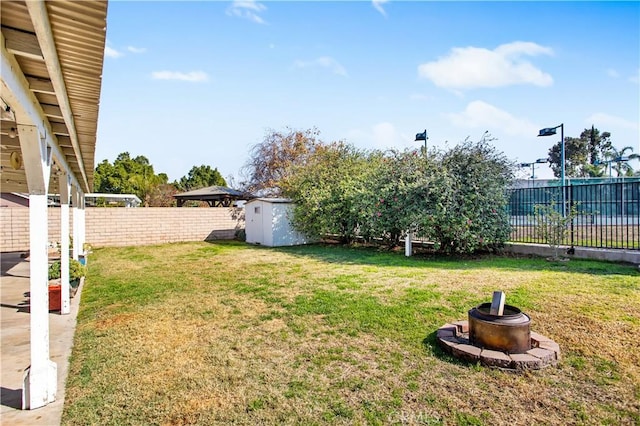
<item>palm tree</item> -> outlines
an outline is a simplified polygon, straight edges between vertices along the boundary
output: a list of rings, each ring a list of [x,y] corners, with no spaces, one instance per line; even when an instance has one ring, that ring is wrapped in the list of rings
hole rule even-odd
[[[624,176],[630,177],[634,175],[634,171],[633,167],[629,164],[629,160],[636,159],[640,159],[640,154],[634,153],[627,155],[625,155],[627,151],[633,152],[633,147],[629,146],[624,147],[619,150],[612,146],[606,155],[607,158],[610,162],[610,168],[616,171],[617,177]]]
[[[607,163],[596,160],[596,164],[585,164],[583,167],[584,173],[585,171],[586,176],[593,178],[601,178],[606,176],[607,170]]]

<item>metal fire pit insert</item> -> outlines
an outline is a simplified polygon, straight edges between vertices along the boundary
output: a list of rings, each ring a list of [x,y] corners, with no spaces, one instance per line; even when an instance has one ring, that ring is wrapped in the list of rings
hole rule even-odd
[[[494,315],[490,314],[491,303],[483,303],[468,311],[469,339],[471,344],[479,347],[509,353],[524,353],[531,349],[530,330],[530,318],[515,307],[508,305],[504,305],[503,315]]]
[[[438,343],[443,350],[460,359],[472,362],[479,362],[486,366],[514,370],[527,370],[544,368],[549,365],[555,365],[560,359],[560,349],[558,344],[546,337],[530,330],[530,317],[522,312],[518,308],[508,305],[504,305],[504,292],[494,292],[493,303],[482,303],[468,312],[468,321],[458,321],[447,324],[439,328],[436,334]]]

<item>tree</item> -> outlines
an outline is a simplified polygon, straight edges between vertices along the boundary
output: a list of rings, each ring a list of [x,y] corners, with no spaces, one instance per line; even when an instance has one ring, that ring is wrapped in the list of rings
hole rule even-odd
[[[130,176],[129,181],[133,187],[133,191],[141,200],[144,207],[149,207],[152,195],[160,185],[167,183],[167,177],[165,173],[163,176],[152,174],[154,173],[148,174],[145,169],[142,174],[134,174]]]
[[[585,128],[581,133],[579,138],[569,137],[565,137],[565,172],[567,177],[597,177],[602,176],[604,172],[599,164],[602,160],[606,158],[612,147],[610,132],[601,132],[593,126],[589,129]],[[556,177],[561,177],[561,140],[550,148],[549,153],[549,164]]]
[[[122,152],[111,165],[107,159],[103,160],[96,168],[94,175],[94,191],[102,193],[107,193],[122,194],[131,193],[137,195],[143,202],[145,206],[149,206],[150,195],[158,185],[166,184],[168,178],[166,174],[162,173],[158,175],[155,174],[153,167],[145,156],[138,156],[132,159],[128,152]]]
[[[584,176],[584,165],[587,164],[588,150],[587,142],[585,139],[569,137],[565,137],[565,177],[577,177]],[[562,160],[561,141],[550,147],[548,160],[555,177],[561,177],[562,173]]]
[[[569,226],[578,214],[576,206],[572,205],[570,210],[567,215],[563,215],[561,207],[553,199],[550,204],[538,204],[534,206],[534,231],[536,236],[544,241],[549,245],[553,252],[552,260],[560,260],[559,253],[560,246],[563,244],[569,234]]]
[[[592,125],[592,129],[586,129],[581,133],[581,138],[588,136],[589,142],[588,146],[589,148],[589,164],[594,165],[600,160],[611,150],[612,146],[610,138],[611,136],[610,132],[604,132],[602,133]]]
[[[149,206],[154,207],[176,207],[176,201],[173,196],[179,192],[173,184],[166,183],[159,185],[150,193],[149,200]]]
[[[227,186],[227,183],[216,167],[212,169],[209,165],[202,165],[200,166],[193,166],[187,176],[183,176],[179,181],[174,182],[174,186],[180,191],[184,192],[201,188],[212,186]]]
[[[251,193],[277,196],[282,195],[282,187],[291,176],[293,168],[299,166],[304,166],[319,148],[323,145],[318,138],[319,132],[316,128],[305,130],[295,130],[288,128],[283,132],[268,130],[265,134],[263,141],[253,146],[250,152],[250,158],[243,167],[243,174],[247,179],[241,183],[244,190]]]
[[[360,233],[362,224],[368,220],[369,211],[363,207],[362,198],[367,191],[367,176],[371,168],[366,153],[344,143],[336,142],[314,152],[303,164],[299,164],[286,172],[291,174],[282,182],[282,194],[292,199],[295,203],[293,218],[293,226],[301,232],[312,237],[336,236],[344,243],[352,242]]]
[[[633,167],[629,164],[629,160],[640,159],[640,155],[636,153],[633,153],[629,155],[626,155],[627,151],[629,152],[633,152],[633,147],[629,146],[624,147],[619,150],[612,146],[606,157],[610,162],[610,167],[616,171],[617,177],[623,176],[630,177],[634,175],[634,171]]]

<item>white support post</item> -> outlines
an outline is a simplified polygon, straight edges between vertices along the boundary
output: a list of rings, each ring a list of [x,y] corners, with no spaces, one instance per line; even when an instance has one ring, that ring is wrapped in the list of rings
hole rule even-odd
[[[57,365],[49,359],[49,304],[48,281],[48,215],[47,188],[49,180],[51,159],[45,141],[41,139],[37,128],[33,126],[18,125],[18,132],[29,191],[30,272],[30,366],[26,369],[23,379],[23,409],[36,409],[56,400],[57,388]]]
[[[412,256],[412,232],[408,231],[406,236],[405,239],[405,256],[408,257]]]
[[[80,235],[79,237],[80,223],[80,191],[75,185],[72,189],[72,201],[73,205],[72,209],[73,231],[73,243],[72,256],[74,260],[78,260],[80,251],[79,247],[79,243]]]
[[[85,256],[86,254],[84,248],[86,240],[86,230],[85,226],[86,220],[85,211],[86,213],[86,200],[85,195],[82,191],[80,194],[80,201],[79,205],[80,209],[79,212],[79,216],[78,243],[78,247],[79,253]]]
[[[71,184],[68,174],[63,171],[59,177],[59,190],[61,207],[61,222],[60,226],[61,238],[61,248],[60,246],[61,255],[61,314],[70,314],[70,295],[69,272],[69,233],[70,229],[69,224],[69,203]]]

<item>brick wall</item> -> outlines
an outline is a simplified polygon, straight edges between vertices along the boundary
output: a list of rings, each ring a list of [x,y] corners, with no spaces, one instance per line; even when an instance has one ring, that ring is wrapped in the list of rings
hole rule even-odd
[[[85,213],[86,223],[86,242],[96,247],[113,246],[144,245],[183,241],[199,241],[219,239],[232,239],[237,229],[244,229],[244,210],[235,208],[87,208]],[[1,208],[0,213],[0,251],[20,251],[29,249],[29,208]],[[49,232],[48,240],[52,242],[60,241],[60,208],[48,208]]]

